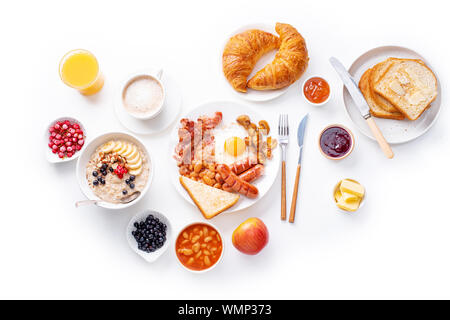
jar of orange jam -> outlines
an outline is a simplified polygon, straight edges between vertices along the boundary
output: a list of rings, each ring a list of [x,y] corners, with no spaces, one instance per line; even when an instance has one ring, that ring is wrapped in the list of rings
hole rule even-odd
[[[303,87],[302,92],[303,90],[303,95],[308,102],[313,105],[317,106],[322,105],[328,102],[330,95],[331,91],[328,82],[324,79],[320,77],[312,77],[305,81]]]

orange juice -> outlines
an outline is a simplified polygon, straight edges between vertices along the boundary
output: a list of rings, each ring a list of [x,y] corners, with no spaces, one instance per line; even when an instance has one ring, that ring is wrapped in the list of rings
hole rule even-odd
[[[67,85],[78,90],[81,93],[85,95],[91,95],[99,92],[102,88],[104,83],[104,79],[99,69],[98,61],[93,54],[86,50],[79,49],[71,51],[64,56],[60,64],[60,76],[63,82]]]

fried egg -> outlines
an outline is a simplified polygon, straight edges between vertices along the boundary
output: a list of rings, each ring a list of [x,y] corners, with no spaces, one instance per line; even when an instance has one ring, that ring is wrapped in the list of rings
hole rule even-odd
[[[215,138],[215,159],[216,163],[221,164],[225,164],[230,165],[237,161],[243,160],[250,156],[251,151],[245,144],[245,139],[248,135],[247,131],[237,123],[231,123],[223,127],[214,129],[213,133]]]

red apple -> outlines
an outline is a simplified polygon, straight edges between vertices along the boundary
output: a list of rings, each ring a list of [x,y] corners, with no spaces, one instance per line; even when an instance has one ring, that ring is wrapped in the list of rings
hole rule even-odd
[[[232,235],[232,242],[236,249],[245,254],[252,255],[256,255],[267,245],[269,237],[269,233],[267,228],[265,224],[260,219],[256,218],[249,218],[240,225],[235,230]]]

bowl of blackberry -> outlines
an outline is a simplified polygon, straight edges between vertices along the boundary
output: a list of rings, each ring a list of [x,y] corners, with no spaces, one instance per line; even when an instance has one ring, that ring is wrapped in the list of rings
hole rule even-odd
[[[139,255],[145,260],[150,263],[156,261],[168,248],[172,233],[172,228],[168,219],[162,214],[153,210],[146,210],[135,215],[130,221],[127,227],[126,235],[131,249]]]

